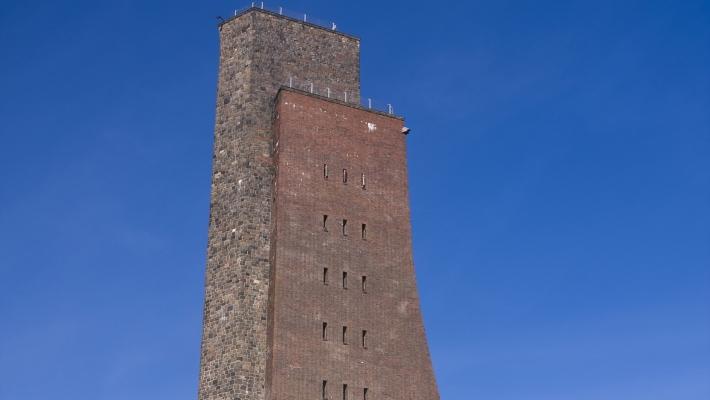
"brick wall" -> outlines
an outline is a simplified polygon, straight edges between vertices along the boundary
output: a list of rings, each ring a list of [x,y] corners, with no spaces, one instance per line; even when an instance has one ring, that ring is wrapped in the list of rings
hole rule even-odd
[[[420,311],[412,260],[405,145],[402,119],[283,88],[277,100],[274,124],[277,144],[275,151],[276,174],[272,248],[272,266],[269,307],[270,319],[268,333],[270,346],[268,399],[279,400],[321,399],[324,380],[328,399],[341,400],[345,384],[349,400],[363,400],[366,387],[368,399],[434,400],[439,398],[430,362]],[[343,343],[343,327],[347,327],[347,344]],[[363,331],[367,331],[365,347],[362,340]],[[361,236],[363,223],[366,227],[366,237]],[[344,271],[347,275],[347,288],[343,281]],[[362,286],[363,275],[366,279],[366,291]],[[343,170],[347,170],[347,183],[343,177]],[[347,220],[345,235],[342,220]]]

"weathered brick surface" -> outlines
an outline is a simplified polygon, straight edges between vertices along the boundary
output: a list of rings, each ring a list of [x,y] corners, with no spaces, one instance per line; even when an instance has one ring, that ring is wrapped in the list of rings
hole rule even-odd
[[[220,59],[214,144],[213,173],[211,197],[199,390],[200,400],[220,400],[225,399],[260,400],[265,398],[267,347],[267,310],[270,270],[271,214],[274,176],[272,120],[274,100],[279,86],[291,76],[312,81],[317,85],[359,96],[359,43],[357,39],[276,16],[260,10],[252,9],[220,26]]]
[[[401,119],[377,113],[284,88],[278,96],[274,124],[277,143],[275,154],[277,168],[275,190],[269,336],[270,347],[268,399],[281,400],[320,399],[323,380],[327,381],[327,399],[343,399],[343,385],[347,384],[348,400],[362,400],[364,388],[368,389],[368,399],[434,400],[439,398],[430,362],[420,311],[412,260],[405,145]],[[342,326],[348,326],[347,345],[342,342]],[[362,330],[367,330],[367,348],[362,348]],[[362,291],[361,276],[367,276],[367,291]],[[322,340],[323,322],[327,322],[327,340]],[[342,272],[348,272],[347,289],[343,287]],[[347,236],[342,231],[342,219],[347,219]],[[366,223],[366,239],[361,236],[361,225]],[[342,169],[347,169],[348,181],[343,183]],[[328,280],[324,284],[323,269],[328,267]],[[323,215],[328,215],[325,231],[323,225]],[[323,177],[326,163],[328,167],[328,178]],[[362,188],[362,173],[367,186]]]

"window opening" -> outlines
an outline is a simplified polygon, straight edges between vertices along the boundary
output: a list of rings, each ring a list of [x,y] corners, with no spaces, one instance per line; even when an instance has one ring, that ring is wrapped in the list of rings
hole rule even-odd
[[[323,168],[324,179],[328,179],[328,166],[329,165],[325,164],[324,163]]]
[[[363,172],[361,175],[361,186],[364,191],[366,188],[366,182],[365,175]]]
[[[347,170],[348,169],[344,169],[342,170],[343,176],[343,183],[346,184],[347,184],[348,177]]]
[[[366,284],[367,276],[362,276],[361,279],[361,285],[362,291],[363,293],[367,293],[367,288]]]
[[[347,326],[343,326],[342,333],[342,341],[344,345],[347,345]]]
[[[328,381],[324,380],[322,382],[322,400],[327,400],[327,382]]]
[[[327,228],[327,223],[328,215],[323,215],[323,230],[327,232],[328,231]]]
[[[323,322],[322,327],[322,340],[326,341],[328,340],[327,333],[327,322]]]
[[[363,400],[368,400],[368,388],[364,388],[363,391]]]
[[[367,232],[366,228],[366,224],[362,224],[361,227],[361,237],[363,240],[366,239]]]
[[[343,384],[343,400],[348,400],[348,386],[347,384]]]
[[[343,219],[342,222],[342,232],[343,236],[347,236],[347,232],[346,228],[347,224],[347,219]]]
[[[328,285],[328,268],[324,268],[323,271],[323,283],[324,285]]]
[[[347,272],[343,271],[342,278],[342,285],[343,289],[347,289],[348,288],[347,283]]]
[[[367,330],[362,330],[362,347],[366,349],[367,349]]]

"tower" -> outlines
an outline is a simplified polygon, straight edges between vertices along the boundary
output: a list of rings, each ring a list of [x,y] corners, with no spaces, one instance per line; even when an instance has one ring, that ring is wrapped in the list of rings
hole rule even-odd
[[[358,399],[425,400],[438,399],[421,317],[412,262],[405,147],[405,128],[400,117],[359,107],[359,40],[349,35],[254,7],[220,23],[220,61],[215,132],[199,392],[199,400],[247,400]]]

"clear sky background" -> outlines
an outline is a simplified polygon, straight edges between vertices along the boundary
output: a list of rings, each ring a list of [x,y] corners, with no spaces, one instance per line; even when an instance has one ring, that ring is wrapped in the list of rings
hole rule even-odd
[[[362,95],[391,102],[413,130],[408,139],[415,260],[427,333],[442,400],[710,400],[710,3],[706,1],[588,1],[346,2],[293,0],[281,6],[339,24],[339,29],[362,38]],[[248,4],[228,1],[2,1],[0,13],[0,400],[196,400],[218,50],[216,19]]]

